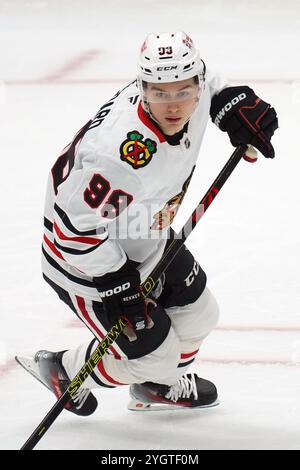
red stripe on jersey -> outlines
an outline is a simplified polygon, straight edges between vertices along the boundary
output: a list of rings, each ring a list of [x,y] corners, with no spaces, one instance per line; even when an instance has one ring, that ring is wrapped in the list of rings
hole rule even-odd
[[[182,353],[181,355],[181,359],[185,359],[197,354],[198,350],[199,352],[199,347],[198,349],[192,352],[188,353]]]
[[[69,237],[64,234],[59,228],[55,222],[54,222],[53,226],[58,236],[61,240],[68,240],[77,242],[82,243],[93,245],[101,244],[102,242],[103,241],[95,238],[87,237]]]
[[[64,257],[62,255],[58,249],[55,246],[47,237],[48,236],[44,235],[44,240],[47,245],[55,255],[59,257],[61,259],[65,261]]]
[[[97,367],[102,376],[108,381],[112,384],[115,385],[129,385],[127,384],[121,383],[115,380],[110,376],[109,376],[104,368],[103,361],[100,361],[97,365]]]
[[[142,106],[142,105],[141,101],[138,106],[138,115],[140,119],[158,138],[161,144],[162,143],[166,141],[164,134],[163,136],[163,134],[154,124],[144,110]]]
[[[90,317],[85,307],[85,303],[84,298],[77,296],[76,297],[77,303],[80,310],[83,316],[91,327],[98,335],[101,339],[104,339],[104,335],[99,329]],[[110,351],[112,352],[116,359],[121,359],[120,355],[117,352],[113,347],[114,346],[110,346]]]

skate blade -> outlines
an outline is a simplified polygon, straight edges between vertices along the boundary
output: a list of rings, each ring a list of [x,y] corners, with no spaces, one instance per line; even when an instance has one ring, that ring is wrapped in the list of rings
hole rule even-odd
[[[155,402],[144,402],[138,399],[132,398],[127,407],[128,410],[133,411],[159,411],[182,410],[195,410],[214,407],[220,404],[220,402],[218,399],[214,402],[210,404],[206,405],[202,405],[195,407],[189,407],[180,405]]]
[[[52,391],[49,387],[47,383],[43,381],[39,373],[39,368],[37,363],[33,358],[24,356],[15,356],[15,359],[18,364],[22,367],[31,375],[47,388],[51,391]]]

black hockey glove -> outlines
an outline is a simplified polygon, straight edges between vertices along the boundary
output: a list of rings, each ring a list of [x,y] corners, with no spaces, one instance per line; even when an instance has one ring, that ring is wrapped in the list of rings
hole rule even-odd
[[[213,121],[221,130],[228,133],[231,142],[233,146],[237,146],[241,144],[250,144],[258,149],[266,158],[274,158],[274,149],[270,141],[275,131],[278,127],[278,123],[276,111],[268,104],[255,95],[254,91],[247,86],[239,86],[235,87],[229,87],[222,90],[219,94],[214,96],[211,103],[210,114]]]
[[[140,283],[141,283],[139,271],[135,267],[135,263],[129,260],[116,272],[108,273],[100,277],[94,277],[93,280],[103,303],[104,309],[110,322],[114,324],[120,317],[124,317],[133,331],[141,330],[145,328],[150,329],[154,325],[148,313],[149,307],[156,305],[154,301],[144,298],[141,291]]]

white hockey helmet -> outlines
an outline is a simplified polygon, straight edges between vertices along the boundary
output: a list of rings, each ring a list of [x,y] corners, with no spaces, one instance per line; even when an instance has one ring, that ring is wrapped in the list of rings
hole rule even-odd
[[[194,46],[192,39],[185,33],[181,31],[171,33],[153,33],[149,34],[142,45],[138,63],[138,82],[144,81],[151,83],[165,83],[185,80],[193,77],[198,76],[200,88],[203,84],[205,79],[205,64],[201,59],[198,51]]]

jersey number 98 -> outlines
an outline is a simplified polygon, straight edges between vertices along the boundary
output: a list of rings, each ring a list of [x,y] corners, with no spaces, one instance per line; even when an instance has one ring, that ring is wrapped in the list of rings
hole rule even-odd
[[[109,182],[99,173],[93,175],[92,179],[90,180],[88,188],[85,189],[84,194],[84,200],[91,208],[96,209],[102,205],[100,215],[105,218],[112,219],[119,216],[129,205],[133,201],[133,196],[120,189],[111,191],[111,187]]]

